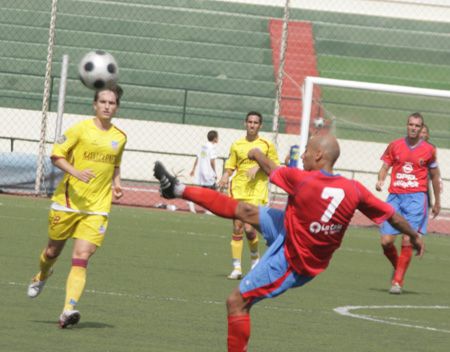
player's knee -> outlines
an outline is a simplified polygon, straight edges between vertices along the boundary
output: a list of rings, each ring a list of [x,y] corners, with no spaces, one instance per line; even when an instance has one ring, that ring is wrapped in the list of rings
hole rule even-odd
[[[50,246],[45,249],[45,256],[49,259],[51,260],[56,258],[60,255],[61,251],[59,248]]]
[[[241,313],[244,309],[245,305],[245,302],[238,288],[237,288],[232,291],[232,292],[228,297],[226,301],[227,311],[229,315],[233,315]]]
[[[238,218],[242,221],[248,223],[253,223],[254,219],[258,217],[258,207],[254,205],[243,202],[239,202],[239,203],[236,210],[237,219]]]
[[[385,249],[390,247],[394,245],[395,238],[394,236],[390,236],[384,235],[386,236],[381,236],[380,241],[381,246]]]

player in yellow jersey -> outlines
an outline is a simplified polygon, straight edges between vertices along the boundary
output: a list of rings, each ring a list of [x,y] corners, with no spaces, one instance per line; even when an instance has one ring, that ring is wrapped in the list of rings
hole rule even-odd
[[[96,116],[78,123],[67,130],[56,142],[53,148],[51,157],[53,164],[66,173],[54,193],[49,214],[48,235],[49,239],[46,247],[40,255],[40,270],[32,279],[27,291],[29,298],[35,298],[41,293],[48,278],[52,273],[52,268],[69,238],[73,238],[72,266],[67,279],[65,305],[58,321],[61,328],[77,324],[81,315],[75,308],[84,290],[86,279],[87,264],[90,258],[102,244],[108,224],[108,215],[111,207],[112,197],[118,198],[122,196],[120,177],[120,167],[122,155],[127,139],[126,135],[110,122],[120,105],[120,100],[123,90],[118,86],[95,92],[93,106]]]
[[[228,184],[230,177],[234,174],[230,182],[229,191],[230,195],[235,199],[256,205],[263,205],[268,203],[268,176],[263,172],[255,161],[248,158],[248,154],[249,150],[256,148],[260,149],[267,157],[279,165],[279,161],[276,149],[273,143],[266,139],[259,136],[259,132],[263,122],[263,116],[258,112],[252,111],[247,114],[245,121],[246,131],[246,136],[237,140],[231,145],[229,157],[225,164],[225,170],[223,175],[218,184],[219,188],[222,189]],[[229,279],[240,279],[242,276],[242,267],[243,235],[245,233],[249,244],[252,268],[259,262],[258,235],[255,229],[250,224],[246,224],[236,219],[233,222],[233,231],[231,243],[232,262],[233,268],[232,272],[228,276]]]

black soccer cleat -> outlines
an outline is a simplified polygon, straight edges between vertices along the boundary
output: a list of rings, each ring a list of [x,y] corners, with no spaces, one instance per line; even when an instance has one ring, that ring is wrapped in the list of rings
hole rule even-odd
[[[163,197],[167,199],[171,199],[176,198],[174,191],[176,184],[179,182],[177,178],[169,173],[165,168],[161,162],[156,161],[153,169],[154,173],[154,177],[159,181],[160,185],[160,192]]]

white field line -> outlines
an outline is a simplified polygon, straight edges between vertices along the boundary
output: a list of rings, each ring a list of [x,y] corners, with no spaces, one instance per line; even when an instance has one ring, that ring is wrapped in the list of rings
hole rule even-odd
[[[341,315],[359,319],[361,319],[384,324],[393,325],[411,328],[428,330],[437,332],[450,333],[450,330],[440,329],[427,326],[409,324],[396,322],[373,317],[365,314],[360,314],[352,313],[351,311],[362,309],[436,309],[441,310],[446,309],[450,309],[450,306],[431,306],[393,305],[387,305],[385,306],[346,306],[334,308],[335,312]],[[388,319],[392,320],[395,318],[389,317]]]
[[[192,303],[214,305],[221,305],[225,306],[225,298],[223,301],[219,301],[208,299],[201,299],[194,301],[186,298],[180,297],[173,297],[157,296],[149,294],[139,294],[125,293],[109,291],[104,291],[92,289],[88,289],[83,292],[90,294],[117,297],[129,298],[139,300],[161,301],[168,302],[188,303]],[[287,308],[272,306],[268,306],[260,305],[258,308],[269,310],[274,310],[290,312],[302,312],[303,310],[299,308]],[[7,282],[6,284],[10,286],[21,287],[27,287],[29,284],[14,282]],[[46,285],[46,289],[61,291],[65,291],[65,287],[60,287],[50,286]],[[25,290],[23,294],[25,295]]]

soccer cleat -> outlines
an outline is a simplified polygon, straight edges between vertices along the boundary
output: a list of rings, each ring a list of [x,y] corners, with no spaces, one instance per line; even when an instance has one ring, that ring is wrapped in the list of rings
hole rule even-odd
[[[41,281],[36,278],[37,275],[33,277],[31,282],[28,287],[27,292],[28,297],[31,298],[36,298],[42,291],[45,285],[48,278],[53,272],[53,270],[50,270],[49,274],[48,274],[46,279]]]
[[[389,289],[389,293],[392,294],[401,294],[402,292],[402,288],[400,284],[396,282],[393,282],[391,288]]]
[[[169,173],[165,168],[161,162],[156,161],[153,169],[154,173],[154,177],[159,181],[160,185],[160,191],[162,196],[167,199],[171,199],[176,198],[175,191],[175,187],[179,182],[177,178]]]
[[[259,263],[260,259],[259,257],[251,260],[251,269],[255,269],[253,268]]]
[[[242,277],[242,272],[241,268],[234,268],[232,272],[227,276],[228,279],[233,280],[240,280]]]
[[[62,329],[75,325],[79,322],[81,316],[78,310],[64,310],[62,314],[60,315],[59,320],[59,325]]]

